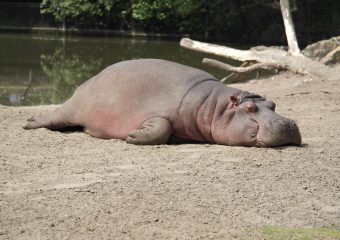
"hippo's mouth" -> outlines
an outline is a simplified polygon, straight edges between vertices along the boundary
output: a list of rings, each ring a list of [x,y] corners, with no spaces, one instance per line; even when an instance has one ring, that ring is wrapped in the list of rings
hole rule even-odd
[[[257,147],[266,147],[266,145],[264,141],[262,139],[260,135],[260,126],[258,126],[255,145]]]
[[[256,138],[256,141],[255,146],[258,147],[267,147],[267,146],[263,140],[259,137],[259,133]]]
[[[253,119],[252,119],[256,124],[257,125],[254,136],[255,140],[255,146],[258,147],[265,147],[265,144],[263,140],[261,139],[260,134],[260,130],[263,130],[261,129],[260,128],[260,124],[256,121]]]

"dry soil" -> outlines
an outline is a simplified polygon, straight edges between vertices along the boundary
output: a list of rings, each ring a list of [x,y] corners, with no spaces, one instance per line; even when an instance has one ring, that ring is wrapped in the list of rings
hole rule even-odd
[[[28,130],[21,129],[27,118],[50,110],[56,106],[14,107],[0,106],[0,239],[228,239],[232,238],[247,239],[261,238],[257,230],[264,226],[303,227],[340,226],[340,81],[312,80],[306,77],[286,73],[271,78],[255,80],[241,84],[232,84],[232,86],[261,94],[277,103],[277,112],[297,121],[303,137],[303,145],[299,147],[292,146],[267,149],[223,146],[210,144],[195,144],[148,146],[134,146],[119,140],[100,140],[91,137],[82,132],[61,132],[44,129]]]

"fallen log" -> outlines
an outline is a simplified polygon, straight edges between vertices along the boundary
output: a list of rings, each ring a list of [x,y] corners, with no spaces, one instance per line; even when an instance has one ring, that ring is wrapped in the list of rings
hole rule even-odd
[[[243,64],[239,67],[234,67],[216,60],[210,59],[203,59],[203,64],[219,68],[232,73],[220,81],[225,81],[232,77],[236,77],[241,78],[241,74],[249,73],[256,70],[258,74],[260,69],[290,70],[292,72],[310,76],[314,78],[318,78],[330,80],[340,80],[340,65],[333,67],[326,66],[324,63],[328,63],[338,55],[339,47],[328,53],[320,62],[307,57],[301,53],[296,37],[290,6],[289,0],[280,0],[280,4],[288,46],[288,51],[286,51],[277,47],[266,47],[262,46],[254,47],[248,50],[241,50],[223,46],[195,41],[188,38],[182,38],[180,44],[181,47],[204,53],[212,54],[230,59],[241,61]],[[313,46],[309,47],[313,50]],[[306,52],[311,52],[307,50]],[[337,38],[332,39],[336,40]]]
[[[340,67],[329,67],[317,61],[315,61],[301,54],[295,56],[282,49],[275,47],[255,47],[248,50],[241,50],[209,43],[194,41],[188,38],[182,38],[179,46],[192,50],[200,52],[219,56],[244,62],[253,62],[258,65],[252,68],[244,69],[236,67],[226,66],[227,64],[223,65],[225,70],[232,72],[250,72],[246,70],[258,70],[259,68],[266,69],[286,69],[299,74],[308,75],[314,78],[318,78],[330,80],[339,80],[340,76]],[[223,66],[220,64],[212,63],[211,61],[205,61],[205,64],[219,66]]]
[[[338,47],[329,52],[329,53],[320,60],[321,63],[326,64],[331,63],[332,61],[336,62],[335,57],[335,55],[339,53],[340,51],[340,46],[338,46]]]
[[[250,73],[250,72],[258,70],[263,69],[269,70],[274,69],[284,70],[287,69],[287,66],[283,65],[279,65],[274,63],[270,64],[271,63],[266,64],[262,63],[256,63],[252,65],[243,67],[235,67],[230,65],[213,59],[205,58],[204,58],[202,62],[204,64],[208,66],[214,67],[218,68],[222,70],[234,72],[239,73]]]

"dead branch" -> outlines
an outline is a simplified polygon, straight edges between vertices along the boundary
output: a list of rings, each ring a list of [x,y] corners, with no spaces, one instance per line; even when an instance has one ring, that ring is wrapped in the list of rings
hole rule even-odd
[[[234,73],[221,80],[224,81],[238,74],[237,78],[242,74],[261,69],[271,69],[282,70],[284,69],[292,71],[292,72],[319,78],[333,80],[339,80],[340,72],[340,66],[331,68],[322,63],[326,62],[339,51],[339,47],[327,55],[321,62],[315,61],[301,54],[296,37],[295,31],[290,9],[289,0],[280,0],[281,11],[284,23],[288,46],[288,52],[282,49],[273,47],[266,47],[262,46],[254,47],[249,50],[241,50],[223,46],[195,41],[188,38],[181,39],[180,46],[192,50],[200,52],[219,56],[244,62],[255,63],[251,66],[234,67],[224,63],[211,59],[204,59],[203,63],[207,65],[219,68]]]
[[[239,73],[247,73],[261,69],[271,70],[274,69],[279,69],[283,70],[287,68],[286,66],[277,64],[275,63],[256,63],[250,66],[244,67],[235,67],[230,65],[213,59],[205,58],[204,58],[202,62],[204,64],[209,66],[218,68],[222,70],[234,72]]]
[[[321,63],[308,58],[301,54],[297,56],[294,56],[281,49],[274,47],[267,47],[253,48],[249,50],[240,50],[222,46],[192,40],[188,38],[183,38],[180,43],[182,47],[197,51],[224,57],[230,59],[246,62],[250,62],[261,63],[265,65],[272,66],[276,65],[280,68],[283,68],[292,71],[292,72],[319,78],[334,80],[334,79],[338,80],[339,78],[339,68],[331,68]]]
[[[188,38],[182,38],[180,42],[180,46],[185,48],[204,53],[213,54],[215,55],[233,59],[240,61],[256,61],[260,60],[257,57],[253,55],[251,51],[247,50],[240,50],[214,44],[200,42],[198,41],[194,41]]]
[[[320,60],[321,63],[327,64],[332,61],[336,53],[337,54],[339,51],[340,53],[340,46],[338,46],[338,47],[329,52],[329,53]]]
[[[240,81],[241,78],[242,80],[242,76],[245,76],[239,73],[231,72],[233,73],[231,73],[219,81],[223,83],[228,81],[229,83],[234,82]],[[253,63],[251,62],[244,62],[238,67],[246,67],[251,65]]]

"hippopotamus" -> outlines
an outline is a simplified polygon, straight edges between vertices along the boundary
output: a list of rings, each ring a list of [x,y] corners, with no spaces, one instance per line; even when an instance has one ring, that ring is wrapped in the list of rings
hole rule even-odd
[[[223,145],[238,146],[272,147],[283,145],[298,145],[302,142],[299,130],[295,122],[276,113],[274,103],[258,95],[230,87],[223,84],[210,74],[204,71],[169,61],[157,59],[140,59],[119,62],[108,67],[78,87],[71,98],[54,110],[38,117],[29,119],[23,129],[34,129],[44,127],[52,130],[75,126],[82,126],[84,131],[95,138],[106,139],[122,139],[128,143],[140,145],[150,145],[165,144],[174,139],[186,141],[214,143]]]

